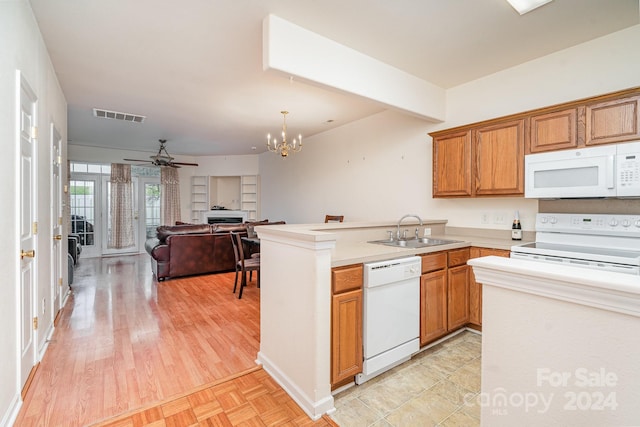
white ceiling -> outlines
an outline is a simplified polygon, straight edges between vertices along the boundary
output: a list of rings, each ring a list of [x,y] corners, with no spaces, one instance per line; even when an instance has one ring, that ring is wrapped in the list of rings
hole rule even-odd
[[[170,154],[197,155],[222,155],[263,153],[267,132],[276,133],[282,128],[281,109],[290,111],[287,121],[290,131],[307,137],[380,111],[386,107],[373,101],[266,72],[262,68],[262,19],[271,13],[446,89],[639,23],[639,0],[556,0],[521,17],[505,0],[101,0],[29,0],[32,6],[68,104],[68,137],[71,144],[156,152],[158,138],[165,138]],[[147,116],[143,124],[93,118],[93,107]]]

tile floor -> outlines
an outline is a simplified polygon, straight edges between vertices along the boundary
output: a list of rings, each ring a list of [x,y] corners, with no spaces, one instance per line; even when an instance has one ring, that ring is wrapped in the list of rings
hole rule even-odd
[[[481,347],[481,336],[473,332],[465,331],[437,345],[422,352],[403,364],[359,386],[354,386],[334,396],[336,410],[330,417],[342,427],[352,427],[369,426],[373,427],[446,426],[458,426],[471,427],[480,425],[480,408],[475,401],[480,389]]]

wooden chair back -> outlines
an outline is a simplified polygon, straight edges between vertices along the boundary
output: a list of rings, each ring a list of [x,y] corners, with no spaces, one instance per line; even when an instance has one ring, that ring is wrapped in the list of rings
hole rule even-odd
[[[324,223],[333,222],[343,222],[344,218],[344,216],[342,215],[327,215],[326,214]]]

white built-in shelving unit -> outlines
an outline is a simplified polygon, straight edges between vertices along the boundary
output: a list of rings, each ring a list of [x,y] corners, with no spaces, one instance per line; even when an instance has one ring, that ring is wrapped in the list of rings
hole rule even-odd
[[[258,176],[254,175],[249,176],[241,176],[241,210],[248,212],[248,218],[251,222],[253,220],[258,220]]]
[[[190,223],[198,223],[202,222],[203,214],[206,211],[210,209],[209,202],[209,178],[206,176],[191,176],[191,216]]]
[[[192,176],[191,181],[191,223],[203,223],[204,213],[210,210],[214,206],[219,206],[233,210],[241,210],[247,212],[247,219],[251,221],[259,219],[259,177],[256,175],[245,175],[241,176]]]

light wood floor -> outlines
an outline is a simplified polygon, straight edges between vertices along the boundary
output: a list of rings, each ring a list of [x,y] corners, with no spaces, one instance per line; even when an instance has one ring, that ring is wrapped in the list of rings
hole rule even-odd
[[[184,397],[191,392],[200,392],[203,385],[217,383],[230,376],[256,367],[255,361],[259,346],[259,292],[254,282],[249,284],[240,300],[232,293],[234,273],[209,275],[155,282],[151,273],[148,254],[97,259],[81,259],[75,271],[73,292],[60,316],[54,335],[26,396],[17,420],[16,426],[84,426],[138,408],[160,402],[165,405],[176,397]],[[165,425],[184,425],[171,422]]]

